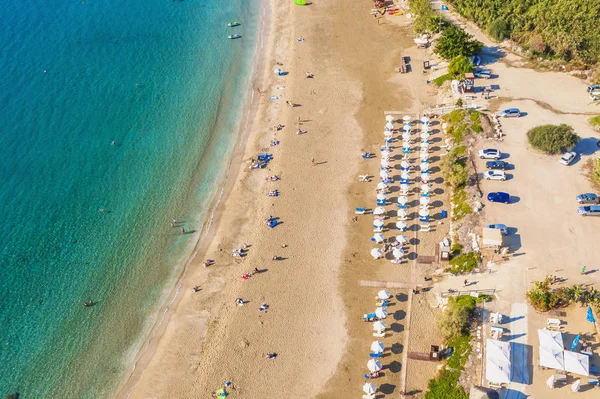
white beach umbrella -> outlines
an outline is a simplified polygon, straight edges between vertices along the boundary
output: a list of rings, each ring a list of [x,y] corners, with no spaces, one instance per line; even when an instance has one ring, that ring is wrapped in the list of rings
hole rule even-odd
[[[579,379],[572,384],[571,389],[574,392],[578,392],[580,390],[581,380]]]
[[[374,353],[381,353],[385,350],[385,346],[382,342],[378,341],[374,341],[371,345],[370,350]]]
[[[430,132],[430,125],[423,125],[421,129],[423,133],[424,132]]]
[[[407,226],[406,222],[402,221],[400,221],[396,223],[397,230],[398,229],[402,231],[406,230]]]
[[[546,385],[550,388],[554,388],[554,384],[555,378],[553,374],[546,382]]]
[[[402,135],[403,140],[406,140],[407,141],[411,139],[411,134],[407,132],[404,132]]]
[[[386,199],[386,195],[382,193],[378,194],[377,193],[376,199],[377,197],[377,200],[381,201],[385,201]]]
[[[377,186],[377,189],[383,190],[387,188],[388,187],[386,183],[380,182],[379,182]]]
[[[422,208],[421,210],[420,208],[419,214],[420,216],[425,217],[429,216],[430,214],[429,210],[427,209]]]
[[[409,162],[405,160],[404,159],[401,163],[401,167],[406,169],[407,168],[411,167],[410,166]]]
[[[430,119],[429,117],[425,116],[421,118],[421,122],[424,124],[425,124],[429,123]]]
[[[407,196],[399,196],[398,199],[398,204],[403,205],[405,205],[408,201],[408,200]]]
[[[429,142],[425,141],[423,141],[420,143],[420,147],[423,148],[427,149],[429,146]]]
[[[386,318],[388,313],[386,308],[381,307],[377,307],[379,308],[376,308],[375,313],[378,318],[382,319]]]
[[[374,226],[374,228],[382,228],[384,225],[384,221],[382,220],[376,219],[378,220],[375,220],[373,224]]]
[[[373,330],[378,331],[384,331],[386,328],[387,327],[385,323],[381,321],[375,321],[377,322],[373,323]]]
[[[373,214],[377,215],[381,215],[385,214],[386,211],[385,208],[381,207],[378,207],[374,209]]]
[[[429,181],[430,177],[430,173],[428,172],[421,172],[421,180],[425,182]]]
[[[394,136],[393,135],[393,132],[388,130],[385,130],[384,132],[384,136],[389,138],[390,137]]]
[[[407,171],[402,171],[401,174],[401,178],[404,179],[410,179],[410,173]]]
[[[447,129],[447,123],[443,123],[442,126],[442,127],[444,130]]]
[[[372,372],[380,371],[382,368],[381,363],[378,361],[374,359],[370,359],[367,364],[368,369]]]
[[[383,255],[383,252],[378,248],[374,248],[371,250],[371,254],[374,259],[378,259],[379,258]]]
[[[403,129],[406,130],[410,130],[412,127],[410,123],[404,123],[403,125]]]
[[[420,165],[420,170],[423,171],[428,171],[430,167],[430,164],[427,162],[421,162]]]
[[[374,238],[377,243],[380,243],[384,241],[384,235],[380,233],[376,233],[373,238]]]
[[[428,197],[420,197],[420,201],[419,199],[421,205],[428,205],[430,201],[430,198]]]
[[[423,132],[422,134],[421,132],[420,138],[424,140],[428,139],[430,136],[431,135],[427,132]]]
[[[391,293],[385,290],[382,290],[378,292],[378,298],[384,300],[391,298]]]
[[[421,150],[420,155],[421,162],[428,160],[429,156],[429,155],[426,151],[422,151]]]
[[[372,395],[376,393],[377,391],[375,384],[366,382],[364,386],[363,384],[363,391],[368,395]]]
[[[403,219],[407,217],[407,211],[404,209],[399,209],[397,213],[398,214],[398,218],[399,218]]]
[[[385,171],[380,171],[380,178],[383,180],[387,180],[389,178],[389,174]]]
[[[393,256],[397,259],[399,259],[403,257],[404,255],[404,251],[400,248],[395,248],[393,251]]]
[[[426,193],[430,192],[431,188],[431,185],[427,184],[422,184],[421,187],[421,191],[425,193]]]
[[[390,160],[390,154],[386,152],[382,152],[381,155],[381,159],[387,162],[391,161]]]
[[[395,120],[393,119],[395,119],[393,115],[388,115],[385,117],[386,121],[391,122]]]
[[[409,187],[408,183],[401,183],[400,186],[401,190],[404,190],[402,191],[407,192],[409,189]]]
[[[402,120],[405,122],[410,122],[412,118],[411,116],[407,115],[405,116],[404,116]]]
[[[386,168],[390,166],[390,163],[389,158],[382,158],[381,161],[381,165],[382,167],[386,167]]]
[[[389,130],[393,130],[394,128],[394,126],[392,122],[391,121],[387,121],[389,122],[385,125],[385,128]]]
[[[403,235],[400,235],[396,236],[396,241],[400,243],[400,244],[404,244],[408,242],[408,240],[407,236]]]

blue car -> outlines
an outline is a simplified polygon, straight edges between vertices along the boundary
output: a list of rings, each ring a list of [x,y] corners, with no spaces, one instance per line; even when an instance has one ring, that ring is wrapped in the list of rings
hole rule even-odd
[[[506,204],[510,203],[510,196],[508,193],[502,192],[490,192],[487,197],[488,201],[493,202],[507,203]]]
[[[497,170],[503,170],[507,169],[508,165],[506,162],[497,160],[495,161],[490,161],[486,162],[486,166],[488,169]]]

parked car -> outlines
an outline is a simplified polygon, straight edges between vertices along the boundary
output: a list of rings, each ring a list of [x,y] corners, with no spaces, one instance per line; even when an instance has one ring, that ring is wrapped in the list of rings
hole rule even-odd
[[[600,91],[600,85],[591,85],[587,87],[587,92],[590,93],[594,91]]]
[[[504,170],[508,168],[508,163],[503,161],[496,160],[494,161],[490,161],[486,162],[486,166],[489,170],[490,169]]]
[[[493,202],[497,202],[504,203],[508,204],[510,201],[510,196],[508,193],[502,192],[490,192],[492,193],[488,193],[487,197],[488,201]]]
[[[597,204],[599,203],[599,199],[597,195],[592,193],[586,193],[584,194],[578,195],[576,198],[579,204]]]
[[[487,227],[485,228],[499,229],[502,235],[507,235],[508,233],[507,226],[503,224],[490,224],[484,227]]]
[[[492,74],[491,70],[480,69],[476,69],[474,73],[474,77],[479,78],[487,79],[491,78],[491,74]]]
[[[559,162],[564,165],[568,165],[573,162],[573,161],[577,155],[577,153],[572,151],[571,151],[563,154],[560,159]]]
[[[500,116],[505,117],[520,117],[521,115],[521,113],[519,109],[517,108],[510,108],[505,110],[500,113]]]
[[[578,213],[583,216],[600,216],[600,205],[590,205],[588,206],[583,206],[578,208]]]
[[[506,180],[506,175],[504,171],[496,170],[489,170],[484,173],[483,176],[486,180],[502,180],[502,181]]]
[[[503,155],[500,151],[496,149],[492,149],[488,148],[489,149],[483,149],[478,152],[479,157],[482,159],[498,159]]]

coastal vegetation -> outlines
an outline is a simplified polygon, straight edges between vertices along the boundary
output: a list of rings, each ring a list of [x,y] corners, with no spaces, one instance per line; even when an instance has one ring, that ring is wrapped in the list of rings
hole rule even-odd
[[[527,133],[528,142],[531,146],[548,154],[557,154],[573,148],[580,139],[571,126],[565,124],[555,125],[548,124],[535,127],[531,129]]]
[[[439,32],[443,29],[449,26],[449,22],[444,19],[439,13],[435,13],[432,8],[429,0],[408,0],[410,10],[413,16],[413,30],[418,34]]]
[[[449,263],[450,265],[449,269],[451,273],[458,274],[467,273],[472,271],[477,268],[480,260],[480,254],[477,252],[467,252],[469,253],[460,254],[451,258]]]
[[[589,124],[597,131],[600,131],[600,115],[596,115],[598,116],[591,117],[589,120]]]
[[[467,56],[463,55],[459,55],[453,58],[452,58],[448,66],[449,73],[460,76],[460,77],[464,77],[465,74],[473,71],[473,64]]]
[[[495,0],[448,0],[458,13],[471,20],[488,32],[491,37],[498,41],[510,38],[517,43],[537,56],[545,58],[576,62],[587,65],[595,64],[600,61],[600,26],[598,22],[600,18],[600,2],[585,0],[506,0],[499,2]]]
[[[463,109],[457,109],[444,116],[444,120],[448,126],[446,131],[451,137],[454,145],[452,150],[442,158],[440,167],[444,177],[445,183],[452,189],[453,217],[454,220],[460,220],[465,216],[471,214],[472,210],[467,201],[468,196],[465,190],[469,178],[467,148],[464,144],[466,137],[471,134],[476,134],[483,131],[479,119],[481,114],[476,111],[467,111]]]
[[[553,288],[553,278],[547,277],[542,281],[534,282],[532,289],[527,292],[527,297],[532,306],[537,310],[543,312],[573,304],[579,303],[581,306],[594,305],[597,309],[600,308],[600,291],[594,288],[586,288],[580,285],[574,285],[569,287]]]
[[[463,56],[470,56],[475,54],[482,50],[483,44],[475,39],[470,35],[460,28],[454,25],[450,25],[442,31],[435,47],[434,52],[444,58],[450,60],[456,57]]]
[[[595,183],[600,185],[600,159],[594,159],[592,165],[592,178]]]
[[[438,327],[445,337],[448,348],[452,348],[452,353],[437,378],[430,380],[428,386],[428,390],[425,394],[425,399],[467,399],[468,395],[459,384],[459,378],[462,371],[471,352],[469,327],[477,299],[467,295],[462,295],[457,297],[450,297],[446,309],[440,316],[438,320]]]

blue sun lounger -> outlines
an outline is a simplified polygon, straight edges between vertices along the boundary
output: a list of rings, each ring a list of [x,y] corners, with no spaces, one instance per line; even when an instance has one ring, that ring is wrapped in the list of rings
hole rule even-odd
[[[355,214],[365,214],[366,210],[366,207],[359,207],[355,208]]]
[[[275,220],[271,220],[269,223],[269,227],[272,228],[273,228],[278,225],[278,221],[274,219]]]
[[[369,354],[370,358],[380,358],[382,357],[382,353],[371,353]]]
[[[365,154],[367,155],[362,155],[363,160],[364,159],[368,159],[372,157],[372,154],[370,153]]]

